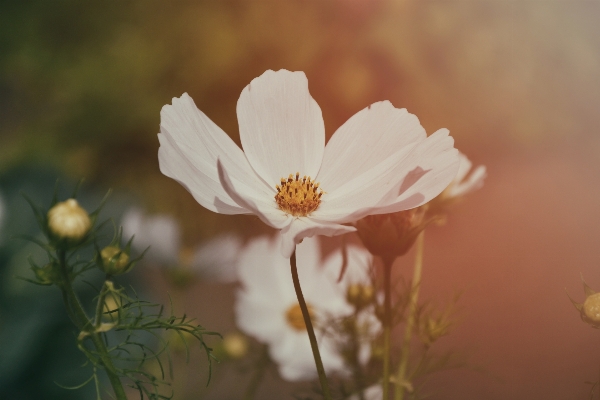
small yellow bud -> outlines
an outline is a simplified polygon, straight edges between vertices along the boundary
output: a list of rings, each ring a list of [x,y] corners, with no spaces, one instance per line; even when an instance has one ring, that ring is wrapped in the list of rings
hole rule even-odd
[[[113,275],[118,275],[126,271],[127,267],[129,267],[129,255],[124,252],[123,250],[116,246],[108,246],[101,250],[100,254],[102,259],[103,270],[108,274]]]
[[[238,333],[231,333],[224,336],[222,344],[224,352],[230,359],[239,359],[243,357],[247,354],[248,350],[248,342],[246,338],[242,335]]]
[[[36,276],[38,283],[45,285],[50,285],[56,283],[60,281],[60,273],[57,268],[58,266],[52,263],[49,263],[44,266],[40,268],[36,267],[32,268]]]
[[[87,212],[80,206],[76,200],[71,198],[63,202],[59,202],[49,210],[47,215],[48,221],[48,226],[51,232],[59,238],[73,240],[80,240],[87,234],[91,227],[91,220]]]
[[[356,284],[352,284],[348,286],[346,297],[348,302],[353,305],[357,308],[362,308],[372,303],[374,296],[374,291],[373,287],[369,285]]]
[[[587,297],[584,302],[582,311],[588,319],[594,323],[600,323],[600,293],[596,293]]]

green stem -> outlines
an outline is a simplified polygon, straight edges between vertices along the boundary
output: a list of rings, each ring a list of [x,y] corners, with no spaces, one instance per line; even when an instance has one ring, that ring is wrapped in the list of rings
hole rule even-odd
[[[383,258],[384,266],[384,307],[383,330],[383,377],[382,382],[383,400],[389,400],[390,367],[391,349],[391,327],[392,323],[391,318],[391,271],[394,258]]]
[[[333,400],[329,389],[323,364],[321,358],[315,334],[308,310],[301,289],[297,270],[296,259],[296,253],[295,249],[290,259],[292,277],[295,290],[302,313],[308,334],[315,363],[321,386],[325,400]]]
[[[364,390],[365,386],[365,382],[362,366],[359,358],[360,346],[360,334],[358,324],[357,322],[360,309],[359,308],[355,308],[353,319],[352,340],[353,345],[352,349],[353,359],[353,375],[356,386],[359,390],[358,389],[359,400],[365,400]]]
[[[94,331],[94,327],[84,310],[72,286],[66,261],[66,252],[63,250],[57,250],[62,278],[62,283],[60,286],[63,293],[63,298],[70,315],[74,318],[74,322],[78,329],[82,331],[90,331],[90,336],[110,381],[116,396],[117,400],[128,400],[121,382],[117,374],[105,344],[100,335]]]
[[[244,400],[253,400],[259,385],[263,378],[268,365],[270,361],[268,353],[268,348],[265,344],[261,352],[260,358],[257,364],[256,371],[249,384],[244,395]]]
[[[403,400],[406,388],[406,382],[410,349],[410,344],[412,333],[416,319],[418,297],[421,279],[423,259],[424,239],[424,231],[420,232],[417,238],[416,245],[416,251],[413,275],[411,289],[409,304],[409,314],[405,329],[405,333],[402,346],[401,358],[397,374],[396,381],[395,400]]]

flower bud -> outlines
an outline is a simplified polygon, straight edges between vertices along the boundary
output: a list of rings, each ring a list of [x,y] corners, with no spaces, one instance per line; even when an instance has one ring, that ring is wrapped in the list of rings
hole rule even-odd
[[[597,292],[589,287],[584,281],[583,286],[585,295],[585,299],[583,303],[578,303],[569,297],[572,303],[576,308],[579,311],[581,319],[588,324],[595,328],[600,328],[600,292]]]
[[[406,254],[415,241],[418,235],[426,226],[429,221],[425,221],[426,206],[422,206],[416,208],[391,214],[373,215],[368,216],[356,222],[355,224],[358,234],[366,248],[374,255],[378,255],[384,259],[393,260],[397,257]]]
[[[583,303],[582,312],[589,321],[594,324],[600,324],[600,293],[596,293],[587,297]]]
[[[32,269],[35,274],[38,283],[44,285],[50,285],[56,283],[60,281],[60,273],[58,269],[58,265],[54,263],[49,263],[41,267],[32,266]]]
[[[360,309],[372,303],[374,296],[374,291],[373,287],[369,285],[355,284],[350,284],[347,290],[346,297],[347,301],[358,309]]]
[[[106,273],[110,275],[118,275],[128,271],[130,268],[131,264],[129,261],[129,255],[125,251],[121,249],[117,246],[110,245],[101,250],[100,254],[102,262],[102,270]]]
[[[59,238],[77,241],[80,240],[87,234],[91,227],[91,220],[87,212],[81,207],[75,199],[72,198],[56,204],[47,212],[48,226],[51,232]]]
[[[248,342],[245,336],[239,333],[231,333],[224,336],[222,344],[224,352],[230,359],[239,359],[243,357],[247,354],[248,350]]]
[[[418,333],[420,338],[424,345],[429,346],[439,338],[448,334],[455,323],[449,318],[449,313],[446,312],[436,317],[432,315],[424,315],[419,317],[418,326]]]

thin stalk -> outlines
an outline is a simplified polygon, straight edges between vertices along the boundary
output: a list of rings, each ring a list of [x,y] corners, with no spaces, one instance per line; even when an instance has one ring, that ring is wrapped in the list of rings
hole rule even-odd
[[[295,290],[299,304],[307,330],[316,367],[323,394],[325,400],[332,400],[332,397],[329,388],[323,364],[321,358],[315,334],[308,310],[301,289],[297,270],[296,259],[296,253],[295,249],[290,259],[292,277]]]
[[[358,324],[357,325],[358,315],[360,310],[357,307],[354,312],[353,321],[352,338],[353,346],[352,350],[353,356],[353,375],[356,386],[359,388],[358,394],[359,396],[359,400],[365,400],[364,389],[364,379],[362,367],[359,357],[360,345],[359,340],[360,336]]]
[[[410,351],[410,343],[413,329],[415,324],[419,291],[421,280],[423,259],[424,239],[424,230],[419,233],[416,242],[416,252],[411,289],[409,307],[409,314],[405,329],[405,333],[402,346],[401,358],[397,374],[396,381],[395,400],[403,400],[406,388],[406,380],[408,367],[408,363]]]
[[[383,400],[389,400],[390,367],[391,349],[391,288],[391,270],[394,258],[383,258],[384,266],[384,307],[383,330],[383,377],[382,382]]]
[[[128,400],[121,382],[116,372],[105,344],[102,338],[98,333],[94,332],[92,323],[85,312],[71,284],[71,280],[68,273],[66,258],[66,252],[63,250],[59,250],[58,253],[62,278],[61,289],[63,293],[63,297],[66,306],[75,320],[73,321],[79,330],[84,331],[91,329],[90,336],[110,381],[116,396],[116,400]]]
[[[259,385],[263,378],[268,365],[269,365],[270,361],[268,353],[268,348],[265,344],[262,349],[259,361],[258,360],[256,371],[251,380],[248,386],[244,395],[244,400],[253,400]]]

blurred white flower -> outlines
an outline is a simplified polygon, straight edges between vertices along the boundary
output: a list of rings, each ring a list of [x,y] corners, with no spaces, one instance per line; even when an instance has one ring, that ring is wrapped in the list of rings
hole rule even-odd
[[[127,241],[135,235],[132,245],[139,253],[150,247],[144,258],[163,264],[174,265],[179,262],[181,244],[180,229],[176,220],[172,216],[162,214],[150,216],[145,215],[139,208],[132,208],[125,213],[122,218],[121,223],[123,230],[123,240]]]
[[[268,345],[271,358],[278,364],[280,374],[284,379],[292,381],[312,379],[317,375],[308,337],[294,289],[290,271],[290,260],[280,253],[276,239],[261,237],[249,243],[240,253],[238,273],[242,287],[237,294],[236,307],[236,320],[240,329]],[[298,245],[296,250],[298,272],[304,296],[315,326],[323,363],[327,372],[347,372],[342,358],[338,351],[339,346],[338,337],[322,332],[330,320],[349,316],[354,311],[346,300],[346,283],[337,284],[337,275],[342,262],[341,253],[322,261],[318,238],[308,238]],[[356,272],[360,268],[351,263],[348,268],[348,280],[360,276],[365,277],[369,274]],[[370,346],[366,342],[367,350],[360,353],[366,354],[366,360],[370,353]]]
[[[428,137],[417,117],[393,106],[389,101],[377,102],[358,112],[339,128],[325,146],[324,124],[320,108],[309,93],[306,76],[301,72],[268,70],[249,84],[242,92],[237,104],[237,112],[242,149],[237,146],[230,137],[197,108],[189,95],[185,94],[163,107],[161,114],[159,161],[161,171],[183,185],[201,205],[212,211],[227,214],[255,214],[266,224],[281,231],[281,252],[288,259],[303,238],[318,235],[334,236],[354,231],[355,227],[343,225],[371,214],[386,214],[412,208],[424,204],[439,194],[455,176],[458,168],[458,155],[447,129],[441,129]]]
[[[335,282],[339,281],[335,287],[348,301],[352,302],[351,293],[354,289],[360,288],[359,296],[364,297],[367,292],[369,298],[363,298],[364,302],[370,301],[372,302],[377,294],[373,285],[371,274],[373,266],[373,256],[363,247],[357,244],[348,244],[345,249],[339,248],[333,252],[322,262],[323,268],[329,279]],[[371,356],[371,341],[375,339],[377,335],[381,333],[382,327],[380,320],[376,317],[373,302],[371,305],[360,310],[355,321],[359,334],[358,338],[361,342],[359,348],[358,359],[363,364],[367,363]],[[339,277],[344,258],[343,251],[346,251],[346,268],[341,279]]]
[[[383,398],[383,392],[381,384],[378,384],[370,386],[363,391],[364,400],[382,400]],[[359,400],[362,398],[357,394],[355,394],[351,396],[346,400]]]
[[[237,262],[242,243],[239,237],[231,234],[225,234],[216,237],[200,245],[195,251],[191,263],[192,268],[200,274],[204,279],[226,283],[237,281]]]
[[[443,191],[443,195],[449,198],[455,198],[463,196],[482,187],[486,176],[486,166],[480,165],[471,172],[472,163],[464,154],[459,152],[459,158],[460,162],[458,172],[448,187]]]
[[[224,283],[234,282],[237,278],[236,269],[237,258],[241,245],[241,240],[236,236],[228,234],[218,236],[200,245],[195,250],[188,250],[182,247],[179,223],[173,217],[166,215],[160,215],[146,216],[140,209],[134,208],[125,213],[122,219],[123,237],[125,241],[135,235],[132,245],[139,253],[150,247],[144,258],[151,261],[170,267],[185,267],[196,273],[203,279]]]

